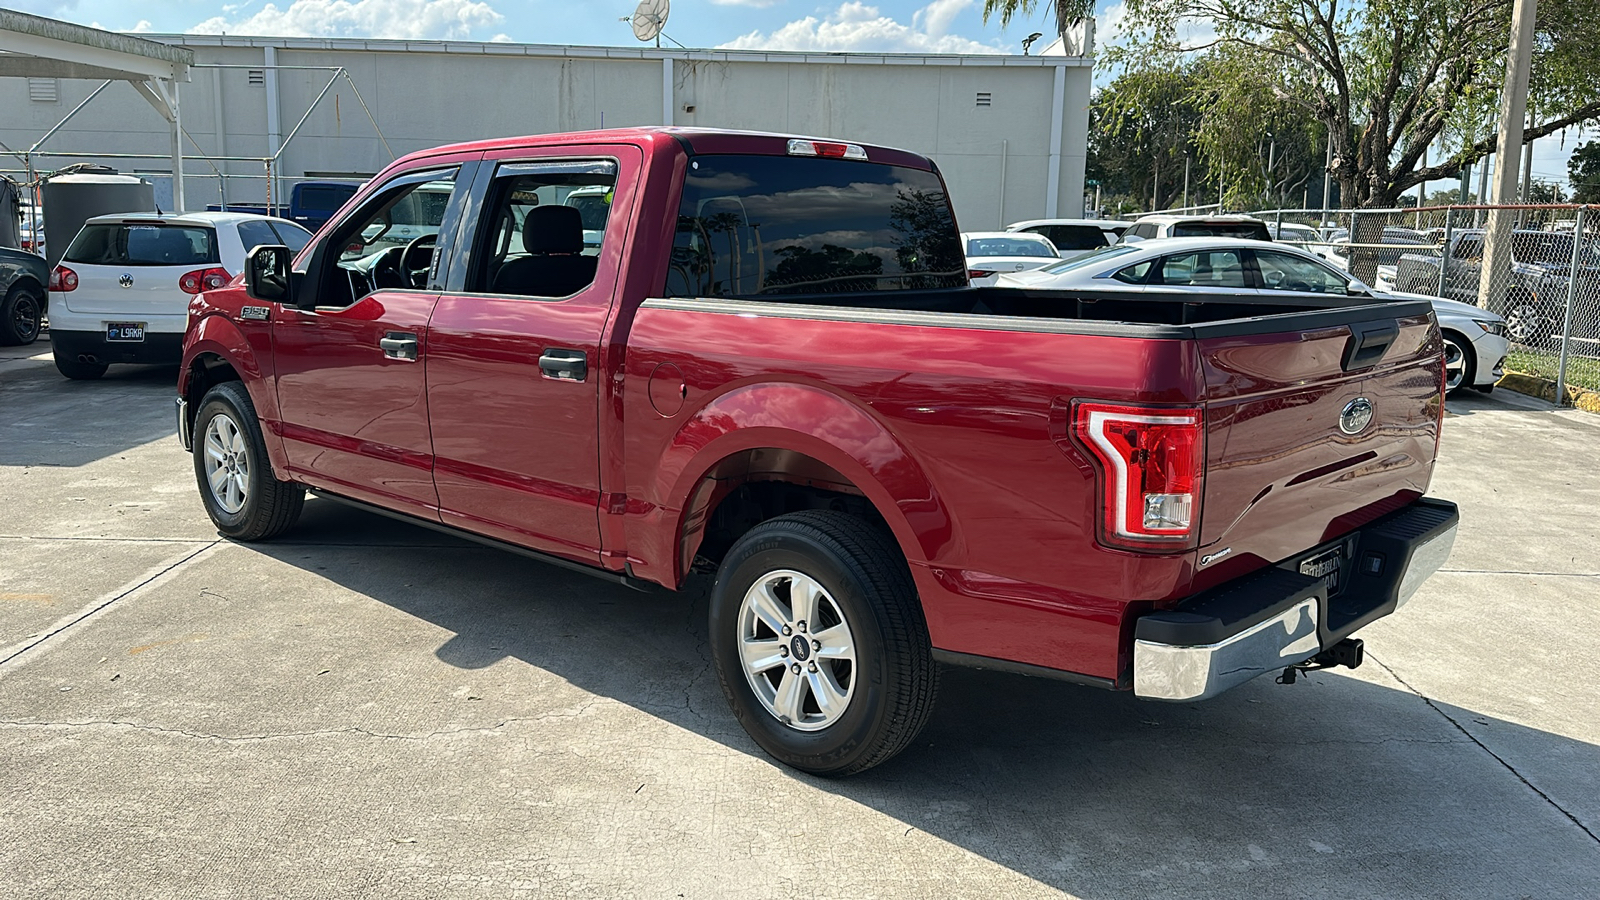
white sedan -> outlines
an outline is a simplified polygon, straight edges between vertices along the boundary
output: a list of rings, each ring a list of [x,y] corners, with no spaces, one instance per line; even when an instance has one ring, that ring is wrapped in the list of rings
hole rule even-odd
[[[1314,255],[1293,247],[1240,239],[1198,237],[1144,240],[1134,244],[1123,244],[1033,270],[999,276],[997,286],[1061,290],[1199,293],[1221,293],[1288,300],[1305,293],[1431,301],[1444,339],[1448,391],[1469,387],[1488,393],[1501,375],[1509,344],[1504,319],[1493,312],[1464,303],[1420,294],[1375,290]]]
[[[961,233],[961,239],[966,255],[969,280],[973,286],[993,285],[1000,275],[1026,271],[1062,261],[1054,245],[1044,236],[1028,233],[993,232]]]

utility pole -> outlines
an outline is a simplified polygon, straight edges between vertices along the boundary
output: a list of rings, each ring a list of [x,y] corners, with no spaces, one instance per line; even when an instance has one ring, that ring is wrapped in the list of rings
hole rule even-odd
[[[1183,196],[1183,207],[1187,210],[1189,205],[1190,168],[1191,156],[1186,152],[1185,159]]]
[[[1328,134],[1326,158],[1322,198],[1322,219],[1319,223],[1319,232],[1326,223],[1330,204],[1333,157],[1333,141],[1330,127]]]
[[[1269,141],[1269,153],[1267,166],[1266,191],[1266,199],[1268,207],[1272,205],[1273,183],[1273,172],[1275,165],[1275,137],[1272,133],[1268,133]]]
[[[1522,146],[1537,0],[1515,0],[1512,17],[1512,27],[1498,136],[1493,204],[1512,203],[1517,191],[1519,153],[1523,150]],[[1495,294],[1495,285],[1505,285],[1509,279],[1511,264],[1511,232],[1515,216],[1498,209],[1490,211],[1485,242],[1485,254],[1478,294],[1478,305],[1498,311],[1503,297]]]

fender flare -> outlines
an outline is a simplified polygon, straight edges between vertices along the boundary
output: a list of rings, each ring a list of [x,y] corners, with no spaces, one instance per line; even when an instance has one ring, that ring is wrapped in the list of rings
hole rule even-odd
[[[257,360],[256,350],[238,326],[224,314],[213,313],[203,317],[189,327],[186,337],[180,379],[180,392],[186,397],[190,392],[189,379],[194,360],[203,355],[213,355],[228,363],[239,375],[257,412],[271,464],[277,472],[286,472],[288,460],[282,445],[275,391],[271,390]],[[197,396],[191,399],[191,414],[197,413]]]
[[[829,466],[847,478],[885,519],[909,562],[925,562],[947,556],[957,537],[954,521],[936,488],[912,453],[882,422],[853,400],[816,385],[789,382],[745,384],[715,398],[688,418],[663,450],[654,477],[653,492],[673,511],[672,558],[678,561],[693,494],[708,473],[731,455],[756,448],[794,450]]]

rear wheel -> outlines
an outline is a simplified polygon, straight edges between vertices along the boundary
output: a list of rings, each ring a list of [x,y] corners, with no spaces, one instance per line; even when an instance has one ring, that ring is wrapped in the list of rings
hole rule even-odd
[[[65,354],[58,348],[52,348],[55,366],[64,377],[73,380],[93,380],[102,377],[108,369],[108,364],[84,362],[69,354]]]
[[[844,513],[811,510],[763,521],[738,540],[723,560],[711,598],[710,629],[719,682],[743,728],[766,752],[789,766],[819,775],[847,775],[875,766],[903,750],[923,727],[933,707],[938,677],[925,620],[907,566],[891,536],[878,526]]]
[[[1453,332],[1444,332],[1443,337],[1446,374],[1446,393],[1454,393],[1463,388],[1471,385],[1475,376],[1475,354],[1472,344],[1460,335]]]
[[[1513,343],[1534,346],[1544,345],[1559,329],[1555,314],[1530,295],[1512,295],[1508,300],[1508,307],[1504,317],[1506,321],[1507,335]]]
[[[33,343],[39,336],[44,308],[42,296],[37,290],[27,285],[15,285],[0,305],[0,345],[24,345]]]
[[[196,479],[208,514],[221,535],[241,541],[265,540],[280,535],[294,525],[303,509],[304,491],[300,485],[275,479],[253,405],[241,381],[226,381],[211,388],[202,399],[193,424],[193,451]]]

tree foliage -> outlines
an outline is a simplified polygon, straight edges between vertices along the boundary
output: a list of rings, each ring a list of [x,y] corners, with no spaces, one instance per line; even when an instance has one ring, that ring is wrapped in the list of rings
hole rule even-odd
[[[1191,69],[1200,77],[1186,100],[1206,113],[1195,140],[1226,180],[1229,160],[1243,160],[1243,151],[1265,129],[1303,134],[1314,148],[1333,144],[1332,172],[1346,206],[1387,207],[1420,182],[1450,179],[1494,149],[1499,96],[1504,79],[1512,0],[1126,0],[1120,40],[1102,58],[1124,73],[1151,75]],[[1525,132],[1525,142],[1600,117],[1600,69],[1593,61],[1600,44],[1600,0],[1540,0],[1529,104],[1535,123]],[[1029,11],[1036,4],[1027,0],[986,0],[985,12]],[[1454,149],[1446,159],[1423,161],[1426,149],[1437,142]],[[1234,176],[1241,187],[1248,179],[1248,167],[1241,164]]]
[[[1040,0],[984,0],[982,15],[986,23],[992,15],[998,14],[1001,27],[1006,27],[1014,16],[1020,13],[1025,16],[1032,15],[1040,4]],[[1063,30],[1076,19],[1093,16],[1094,10],[1094,0],[1045,0],[1056,22],[1058,32]]]
[[[1600,203],[1600,141],[1593,141],[1577,146],[1568,161],[1569,182],[1572,190],[1572,202],[1581,203]]]

